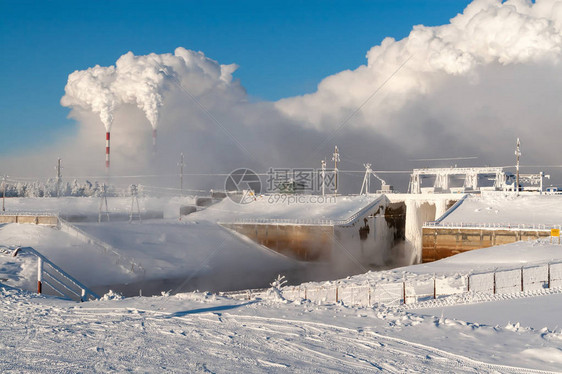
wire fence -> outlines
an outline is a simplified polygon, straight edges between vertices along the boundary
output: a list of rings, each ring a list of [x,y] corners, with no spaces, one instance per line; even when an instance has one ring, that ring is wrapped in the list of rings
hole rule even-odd
[[[291,301],[306,300],[320,304],[331,304],[340,302],[346,305],[365,307],[371,307],[378,304],[393,306],[416,303],[434,299],[438,299],[469,292],[489,294],[509,294],[558,288],[562,288],[562,262],[549,262],[549,263],[529,265],[517,268],[501,269],[496,269],[492,271],[463,275],[435,276],[425,279],[413,279],[391,282],[383,282],[359,284],[336,282],[320,285],[312,283],[283,287],[281,291],[284,298]],[[237,292],[227,293],[229,297],[248,299],[265,296],[266,290],[249,290]]]

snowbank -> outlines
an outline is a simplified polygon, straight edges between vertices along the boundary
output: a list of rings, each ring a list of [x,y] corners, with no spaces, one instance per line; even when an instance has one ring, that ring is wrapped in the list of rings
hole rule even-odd
[[[155,220],[131,224],[124,222],[97,223],[76,225],[86,236],[68,230],[62,231],[55,228],[35,225],[11,224],[0,225],[0,244],[33,247],[78,280],[100,294],[112,287],[128,295],[137,295],[143,291],[145,295],[156,294],[169,290],[180,291],[200,289],[213,291],[264,287],[274,277],[281,272],[299,267],[298,263],[241,237],[214,223],[180,222],[176,220]],[[30,290],[35,289],[36,273],[36,260],[32,259],[14,265],[11,257],[0,256],[0,278],[10,278],[9,285]]]

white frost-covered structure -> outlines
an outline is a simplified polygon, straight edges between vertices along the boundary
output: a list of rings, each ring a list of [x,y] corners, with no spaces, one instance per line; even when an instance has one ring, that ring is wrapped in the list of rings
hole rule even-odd
[[[515,191],[516,177],[513,173],[507,171],[501,167],[470,167],[460,168],[452,167],[450,168],[436,168],[414,169],[411,175],[409,187],[409,192],[413,194],[428,193],[454,193],[479,192],[488,190],[503,191]],[[543,180],[550,177],[541,172],[537,174],[519,174],[520,185],[525,184],[524,190],[543,192]]]

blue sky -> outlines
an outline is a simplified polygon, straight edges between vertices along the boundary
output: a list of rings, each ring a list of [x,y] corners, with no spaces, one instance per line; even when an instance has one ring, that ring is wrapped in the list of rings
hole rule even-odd
[[[203,51],[207,56],[224,64],[235,63],[241,66],[234,76],[239,78],[253,100],[272,100],[312,92],[324,77],[365,63],[365,52],[388,36],[400,39],[408,35],[414,24],[437,25],[446,23],[467,5],[468,1],[433,0],[371,1],[281,1],[277,2],[239,1],[14,1],[0,0],[0,127],[0,154],[17,149],[47,145],[63,131],[69,132],[76,128],[74,121],[66,119],[70,109],[61,107],[59,103],[69,74],[98,64],[104,66],[114,64],[118,57],[129,51],[139,54],[172,52],[178,46]]]

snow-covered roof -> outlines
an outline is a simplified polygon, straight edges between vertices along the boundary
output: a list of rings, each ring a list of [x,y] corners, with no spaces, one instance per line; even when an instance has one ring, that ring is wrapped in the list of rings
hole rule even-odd
[[[519,224],[530,225],[558,225],[562,224],[562,196],[558,195],[524,195],[516,196],[512,193],[491,193],[480,195],[471,195],[455,210],[446,217],[441,223],[444,224],[456,224],[460,223],[467,224],[475,223],[482,224],[508,224],[515,225]]]
[[[191,219],[227,222],[265,222],[296,223],[324,223],[331,224],[344,222],[371,205],[388,199],[383,195],[335,196],[303,195],[263,195],[248,203],[244,204],[237,203],[228,198],[204,210],[191,215]]]

